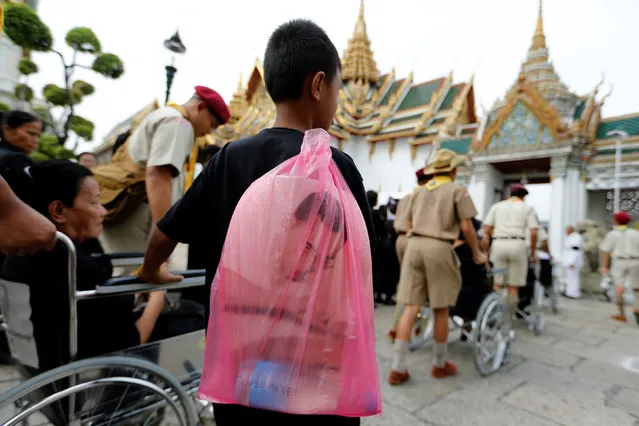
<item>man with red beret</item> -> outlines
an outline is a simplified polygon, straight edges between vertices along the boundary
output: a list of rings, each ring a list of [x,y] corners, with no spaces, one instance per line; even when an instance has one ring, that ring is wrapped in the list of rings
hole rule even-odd
[[[609,232],[600,245],[600,249],[603,254],[601,273],[605,276],[610,274],[616,287],[617,298],[617,302],[619,309],[619,314],[612,316],[613,319],[622,322],[626,322],[626,318],[624,310],[624,292],[626,282],[629,282],[635,294],[634,315],[639,325],[639,231],[631,228],[627,225],[631,222],[631,216],[626,212],[621,211],[614,215],[615,229]]]
[[[185,103],[181,105],[170,103],[166,106],[150,113],[133,132],[121,149],[124,156],[130,157],[129,161],[146,173],[144,177],[147,202],[143,202],[118,223],[107,223],[102,236],[102,242],[107,252],[144,252],[152,230],[156,223],[183,194],[184,189],[183,170],[185,161],[191,152],[195,142],[195,138],[204,136],[220,125],[227,123],[230,117],[230,112],[222,97],[215,91],[205,86],[196,86],[194,95]]]

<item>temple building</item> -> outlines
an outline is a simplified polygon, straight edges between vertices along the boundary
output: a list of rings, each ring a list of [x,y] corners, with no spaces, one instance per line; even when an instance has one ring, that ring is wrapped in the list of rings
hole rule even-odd
[[[438,148],[448,148],[467,157],[457,180],[468,187],[482,218],[493,203],[506,197],[509,183],[545,183],[551,186],[550,236],[552,252],[561,253],[565,226],[587,218],[609,225],[613,206],[613,191],[618,181],[621,190],[621,208],[639,216],[639,113],[602,119],[602,106],[610,93],[599,93],[604,81],[594,86],[588,94],[576,94],[561,80],[551,61],[545,35],[541,0],[535,29],[528,53],[514,82],[483,118],[476,116],[473,75],[466,81],[455,81],[452,73],[424,82],[415,82],[412,74],[397,77],[394,70],[381,74],[367,33],[363,0],[353,33],[342,58],[342,78],[345,84],[339,95],[339,105],[331,131],[333,145],[351,156],[362,174],[366,188],[380,192],[382,201],[389,195],[399,197],[415,187],[413,171],[424,165]],[[257,60],[246,81],[241,78],[230,103],[232,119],[199,144],[215,143],[221,146],[234,140],[255,134],[274,123],[275,107],[266,90],[261,62]],[[619,173],[615,175],[616,144],[619,140]],[[113,144],[115,131],[102,147]]]

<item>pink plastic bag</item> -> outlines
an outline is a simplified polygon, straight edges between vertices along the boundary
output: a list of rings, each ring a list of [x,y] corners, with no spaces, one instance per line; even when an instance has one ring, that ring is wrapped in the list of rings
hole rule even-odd
[[[368,416],[381,412],[381,392],[376,359],[370,245],[364,220],[356,201],[331,156],[329,133],[322,130],[311,130],[306,133],[300,154],[283,163],[253,183],[239,201],[230,223],[221,258],[211,291],[211,312],[207,333],[203,374],[198,397],[212,402],[229,403],[295,414],[335,414],[345,416]]]

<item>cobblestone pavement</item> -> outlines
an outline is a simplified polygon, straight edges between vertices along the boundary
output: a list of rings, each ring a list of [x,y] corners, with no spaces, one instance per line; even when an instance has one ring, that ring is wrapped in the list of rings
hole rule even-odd
[[[451,335],[450,356],[458,365],[459,375],[442,381],[430,378],[431,348],[427,346],[408,355],[411,381],[400,387],[391,387],[387,382],[393,352],[392,346],[385,336],[392,320],[393,308],[384,306],[377,309],[377,350],[384,404],[383,415],[362,421],[365,426],[469,425],[485,426],[618,425],[639,426],[639,327],[636,323],[618,324],[607,318],[615,311],[615,304],[590,299],[577,301],[562,298],[560,314],[546,316],[546,329],[542,335],[536,336],[523,326],[518,328],[516,341],[512,345],[511,363],[490,377],[481,378],[475,370],[469,344],[458,342],[458,333]]]
[[[408,383],[400,387],[391,387],[387,382],[392,356],[392,346],[385,336],[392,319],[393,307],[380,306],[376,311],[377,348],[384,404],[383,415],[363,420],[363,426],[419,426],[423,425],[508,426],[592,425],[639,426],[639,327],[635,324],[616,324],[607,318],[615,309],[614,304],[593,300],[574,301],[563,299],[561,314],[546,316],[546,329],[543,335],[535,336],[523,326],[519,328],[512,349],[511,363],[487,379],[480,377],[475,370],[469,345],[458,341],[458,333],[451,333],[450,357],[458,364],[459,374],[455,377],[438,381],[430,377],[431,348],[427,346],[409,355],[409,366],[412,377]],[[0,394],[18,383],[18,376],[11,367],[0,366]]]

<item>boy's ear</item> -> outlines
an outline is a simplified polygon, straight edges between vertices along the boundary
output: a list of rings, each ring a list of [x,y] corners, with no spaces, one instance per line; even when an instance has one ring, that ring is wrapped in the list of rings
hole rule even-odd
[[[326,77],[325,72],[319,70],[314,76],[312,80],[311,89],[311,95],[314,100],[319,101],[321,97],[324,81],[325,83]]]

